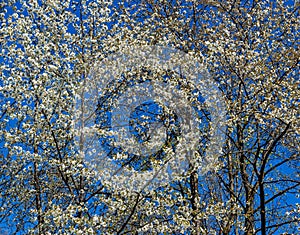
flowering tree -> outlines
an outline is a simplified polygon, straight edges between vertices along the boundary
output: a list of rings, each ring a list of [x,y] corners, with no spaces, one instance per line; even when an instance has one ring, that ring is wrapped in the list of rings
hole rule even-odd
[[[0,94],[1,100],[0,120],[1,202],[0,214],[2,233],[29,234],[135,234],[141,233],[192,234],[296,234],[299,223],[299,205],[296,200],[300,190],[299,159],[299,99],[299,3],[273,1],[123,1],[119,4],[108,1],[34,1],[8,2],[0,6],[1,28],[0,32],[1,64]],[[87,139],[78,134],[78,127],[84,124],[86,101],[96,97],[94,124],[98,137],[110,151],[104,148],[107,159],[123,161],[131,157],[122,167],[132,168],[145,166],[130,172],[140,173],[163,161],[173,149],[191,149],[189,141],[182,148],[178,144],[183,128],[176,121],[181,114],[167,110],[168,106],[162,106],[166,114],[158,111],[148,115],[148,119],[154,116],[159,119],[163,118],[163,126],[173,126],[165,132],[170,136],[157,156],[146,154],[141,161],[136,161],[136,155],[130,156],[122,149],[113,150],[103,136],[117,136],[118,132],[108,131],[104,120],[108,119],[109,107],[98,99],[98,95],[106,98],[111,106],[116,105],[121,93],[127,89],[156,77],[161,77],[173,84],[173,90],[180,89],[182,97],[192,104],[199,103],[199,110],[208,108],[196,98],[193,102],[194,87],[184,82],[188,77],[162,68],[147,67],[146,61],[139,69],[122,71],[123,80],[115,76],[116,83],[110,84],[102,94],[85,94],[86,88],[100,83],[94,83],[95,64],[105,62],[111,56],[124,51],[129,44],[139,48],[151,46],[171,47],[183,53],[173,63],[183,62],[182,58],[194,58],[207,69],[226,108],[222,124],[225,128],[221,134],[223,142],[209,164],[191,164],[167,182],[148,190],[136,190],[113,185],[114,180],[104,180],[103,165],[89,167],[84,150]],[[131,127],[139,126],[133,134],[143,141],[147,130],[147,104],[139,105],[143,116],[133,117]],[[198,159],[211,159],[205,143],[213,140],[213,134],[207,134],[198,139],[194,157]],[[203,111],[200,123],[212,122],[211,115]],[[214,129],[214,125],[204,125],[203,131],[209,133]],[[136,54],[132,49],[128,56]],[[219,97],[214,92],[210,97]],[[80,122],[76,124],[78,114]],[[160,137],[164,132],[157,132]],[[161,103],[168,102],[162,98]],[[80,102],[75,102],[79,96]]]

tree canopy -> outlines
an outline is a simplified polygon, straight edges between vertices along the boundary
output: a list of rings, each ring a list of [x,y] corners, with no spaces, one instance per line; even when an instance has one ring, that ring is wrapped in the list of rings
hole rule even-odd
[[[240,234],[298,234],[300,217],[300,154],[299,1],[249,0],[186,0],[178,1],[152,0],[134,1],[74,0],[41,0],[15,1],[0,2],[0,165],[0,234]],[[129,187],[140,177],[167,163],[174,171],[168,181],[169,168],[154,175],[158,180],[150,189]],[[130,175],[108,172],[108,162],[122,167]],[[127,111],[129,115],[126,132],[117,126]],[[133,137],[126,142],[119,139],[125,132]],[[154,87],[145,89],[147,83]],[[136,141],[133,149],[130,141]],[[200,134],[193,135],[196,128]],[[194,73],[200,76],[192,79]],[[112,78],[107,82],[105,76]]]

